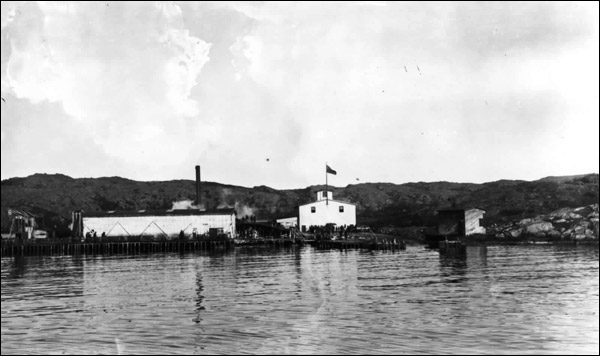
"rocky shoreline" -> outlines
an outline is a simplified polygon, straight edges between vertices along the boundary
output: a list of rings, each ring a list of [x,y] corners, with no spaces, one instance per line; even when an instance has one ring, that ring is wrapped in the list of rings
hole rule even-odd
[[[594,204],[575,208],[564,208],[556,210],[548,214],[504,224],[494,224],[487,228],[487,235],[499,240],[526,240],[530,238],[537,240],[545,240],[571,242],[576,241],[593,240],[598,241],[599,237],[599,204]]]

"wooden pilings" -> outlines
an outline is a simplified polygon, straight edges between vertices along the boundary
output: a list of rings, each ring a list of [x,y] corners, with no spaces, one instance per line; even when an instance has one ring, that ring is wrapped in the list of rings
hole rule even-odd
[[[16,241],[2,242],[1,257],[55,255],[103,255],[124,254],[128,255],[152,253],[184,252],[226,250],[232,248],[237,245],[242,246],[252,246],[257,245],[275,247],[290,247],[296,244],[307,244],[320,249],[341,249],[400,250],[406,249],[406,242],[382,241],[378,242],[355,240],[324,240],[296,241],[288,239],[270,239],[258,241],[235,242],[231,240],[208,240],[186,241],[150,241],[128,242],[96,242],[92,243],[62,242],[51,241],[53,242],[20,243]]]
[[[297,244],[301,244],[297,241],[292,239],[282,238],[277,238],[273,239],[267,239],[245,240],[239,240],[235,242],[235,246],[258,246],[279,247],[290,247]]]
[[[22,244],[14,243],[3,243],[1,249],[1,257],[48,255],[94,255],[131,254],[154,253],[179,252],[208,251],[229,249],[234,247],[233,241],[229,240],[202,240],[200,241],[171,241],[151,242],[147,241],[135,242],[108,242],[86,243],[26,243]]]

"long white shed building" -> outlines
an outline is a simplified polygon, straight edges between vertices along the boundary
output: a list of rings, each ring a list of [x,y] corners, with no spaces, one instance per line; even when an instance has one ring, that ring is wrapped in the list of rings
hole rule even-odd
[[[219,235],[224,234],[231,238],[235,237],[236,229],[236,214],[234,209],[201,210],[197,209],[182,209],[180,210],[167,210],[109,211],[90,214],[83,214],[83,234],[94,233],[99,237],[104,233],[105,236],[148,236],[172,238],[178,237],[183,230],[185,237],[196,235]]]

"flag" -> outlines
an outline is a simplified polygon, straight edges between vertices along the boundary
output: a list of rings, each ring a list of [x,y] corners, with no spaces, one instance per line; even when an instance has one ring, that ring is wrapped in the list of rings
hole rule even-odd
[[[329,167],[330,166],[326,165],[326,173],[329,173],[335,175],[337,174],[337,172]]]

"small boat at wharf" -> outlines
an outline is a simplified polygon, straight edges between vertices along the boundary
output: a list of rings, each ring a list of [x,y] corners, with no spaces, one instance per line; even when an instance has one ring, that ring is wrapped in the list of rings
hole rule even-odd
[[[440,253],[444,253],[448,252],[459,253],[466,252],[466,246],[462,241],[458,240],[452,240],[444,239],[446,240],[439,241],[439,245],[438,246]]]

